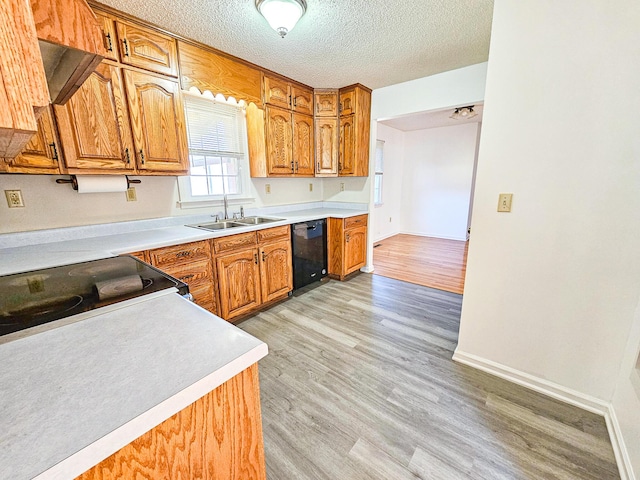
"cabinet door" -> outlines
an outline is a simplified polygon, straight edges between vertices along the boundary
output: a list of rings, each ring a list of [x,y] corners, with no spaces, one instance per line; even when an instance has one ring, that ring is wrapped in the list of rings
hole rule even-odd
[[[356,113],[356,109],[355,100],[356,96],[354,90],[349,90],[351,91],[341,92],[340,95],[339,112],[340,116],[344,116],[351,115]]]
[[[302,175],[314,176],[314,140],[313,117],[295,113],[293,116],[293,159],[295,167],[295,174]]]
[[[337,118],[316,118],[315,125],[316,159],[316,175],[336,176],[338,172],[338,122]]]
[[[313,106],[313,91],[302,87],[296,86],[292,86],[291,90],[292,108],[295,112],[313,115],[314,111]]]
[[[125,69],[124,74],[137,164],[138,170],[151,170],[165,172],[186,172],[188,167],[184,113],[178,82],[170,79]]]
[[[260,305],[260,274],[258,262],[258,252],[257,248],[253,248],[222,256],[216,259],[218,278],[218,287],[220,299],[220,315],[227,320],[252,310]]]
[[[265,302],[284,296],[293,289],[292,264],[291,244],[289,240],[285,240],[276,243],[260,247],[260,269],[261,283],[262,301]]]
[[[366,243],[367,227],[365,226],[345,230],[345,235],[344,239],[345,243],[344,264],[344,276],[364,266],[366,262]]]
[[[291,109],[291,94],[288,82],[283,80],[265,75],[264,78],[264,102],[268,104],[277,106],[288,109]]]
[[[0,168],[1,171],[20,173],[31,173],[54,174],[60,173],[59,166],[59,155],[54,132],[54,127],[52,115],[50,109],[46,108],[42,113],[37,122],[38,129],[36,133],[27,144],[20,155],[4,164],[4,168]]]
[[[271,175],[274,174],[291,175],[294,171],[294,166],[292,158],[292,136],[291,113],[286,110],[269,106],[267,109],[267,122],[266,126],[267,142],[267,173]]]
[[[66,167],[70,169],[130,170],[134,167],[133,148],[131,132],[119,68],[103,62],[64,106],[54,105]]]
[[[117,42],[115,22],[114,18],[103,12],[94,10],[94,12],[102,29],[105,51],[105,58],[116,61],[118,61]]]
[[[315,113],[316,117],[334,117],[338,116],[338,96],[337,92],[315,92]]]
[[[354,175],[355,159],[355,116],[351,115],[349,116],[340,118],[340,147],[339,166],[338,171],[339,175]]]
[[[169,36],[153,30],[121,21],[116,21],[121,58],[123,63],[171,76],[177,77],[178,73],[177,58],[177,48],[175,39]]]

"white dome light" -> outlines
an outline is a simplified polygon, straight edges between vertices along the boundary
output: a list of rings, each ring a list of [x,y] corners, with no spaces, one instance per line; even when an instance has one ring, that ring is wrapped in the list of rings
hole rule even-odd
[[[261,14],[265,17],[271,27],[283,37],[293,28],[306,11],[306,4],[305,0],[256,0],[256,7]]]

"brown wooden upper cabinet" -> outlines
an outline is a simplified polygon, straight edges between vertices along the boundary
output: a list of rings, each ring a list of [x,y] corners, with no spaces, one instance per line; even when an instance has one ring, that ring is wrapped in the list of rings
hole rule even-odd
[[[288,109],[298,113],[313,115],[314,111],[313,106],[313,90],[296,84],[291,83],[279,78],[264,74],[264,102],[268,104]]]
[[[99,10],[93,10],[103,31],[103,39],[105,50],[105,58],[116,61],[118,61],[118,43],[115,24],[115,18],[108,14]]]
[[[160,32],[121,20],[116,20],[120,58],[122,63],[170,76],[177,77],[178,73],[177,48],[175,39]]]
[[[338,89],[323,89],[314,91],[315,99],[315,175],[321,177],[338,176],[339,136],[338,103]]]
[[[58,150],[58,146],[50,107],[43,111],[37,122],[38,129],[36,133],[27,144],[24,150],[17,157],[0,162],[0,172],[17,173],[60,174],[59,164],[60,158]]]
[[[338,117],[338,90],[315,90],[315,117]]]
[[[339,90],[340,104],[340,147],[338,171],[338,176],[369,176],[369,144],[371,97],[371,91],[360,84],[356,84]]]
[[[266,111],[266,141],[267,175],[272,176],[314,176],[313,150],[314,146],[313,117],[306,115],[291,112],[282,108],[267,106]]]
[[[178,81],[132,70],[124,69],[124,77],[131,122],[137,169],[144,170],[176,172],[188,170],[188,158],[186,142],[186,127],[184,117],[184,110]]]
[[[58,125],[65,163],[69,173],[81,173],[86,170],[117,171],[133,171],[135,164],[134,150],[120,67],[103,62],[64,106],[55,105],[55,114]]]

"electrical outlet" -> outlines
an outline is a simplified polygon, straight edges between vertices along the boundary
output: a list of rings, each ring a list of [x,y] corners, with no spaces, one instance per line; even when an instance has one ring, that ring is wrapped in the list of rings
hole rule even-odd
[[[44,285],[44,280],[41,276],[37,276],[33,277],[27,278],[27,282],[30,293],[33,294],[42,292],[45,290]]]
[[[389,217],[389,221],[391,224],[392,220],[392,217]]]
[[[340,190],[341,192],[345,190],[345,185],[342,181],[340,184]]]
[[[271,185],[269,184],[265,184],[265,192],[266,194],[270,194],[271,192]]]
[[[13,208],[24,207],[24,204],[21,192],[21,190],[5,190],[5,193],[8,205],[9,208]]]
[[[137,197],[135,187],[129,187],[126,191],[126,198],[128,202],[132,202],[137,201]]]
[[[313,190],[313,183],[309,183],[309,191],[312,192]]]
[[[499,194],[498,212],[510,212],[511,210],[512,198],[513,194],[509,193],[503,193]]]

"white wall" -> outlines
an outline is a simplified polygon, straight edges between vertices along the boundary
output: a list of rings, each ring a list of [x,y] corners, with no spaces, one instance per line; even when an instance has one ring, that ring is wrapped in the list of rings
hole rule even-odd
[[[402,189],[404,166],[404,132],[382,124],[378,124],[376,140],[384,140],[384,156],[382,200],[383,204],[372,208],[371,217],[372,228],[371,233],[374,242],[401,233],[402,201]],[[372,155],[372,161],[374,161],[375,155]]]
[[[478,135],[478,123],[468,123],[459,125],[404,132],[405,157],[402,190],[402,233],[465,241],[467,233],[472,182]]]
[[[613,398],[640,293],[640,220],[640,114],[640,61],[640,4],[636,0],[565,2],[549,0],[496,0],[495,4],[468,265],[458,350],[608,402]],[[496,213],[499,192],[514,192],[512,213]],[[636,453],[636,471],[640,474]]]

